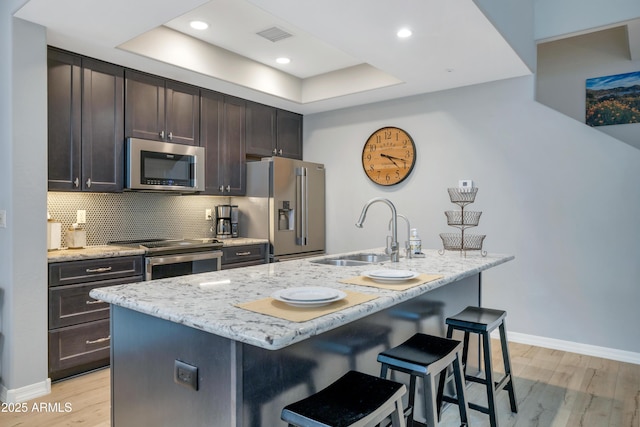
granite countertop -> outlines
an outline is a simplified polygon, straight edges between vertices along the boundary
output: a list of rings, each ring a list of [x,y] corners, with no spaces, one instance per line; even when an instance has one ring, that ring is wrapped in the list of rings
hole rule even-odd
[[[89,246],[79,249],[69,249],[65,248],[58,250],[48,252],[47,257],[48,263],[72,261],[91,259],[107,258],[116,257],[141,255],[145,253],[143,250],[126,246],[110,245],[97,245],[93,246]],[[242,237],[237,238],[219,239],[225,247],[268,243],[268,239],[261,239]]]
[[[70,249],[64,248],[57,250],[47,252],[47,257],[48,263],[72,261],[106,258],[141,255],[144,254],[144,250],[125,246],[107,245],[95,245],[77,249]]]
[[[244,237],[239,237],[235,238],[218,239],[224,244],[224,247],[233,246],[238,246],[256,244],[260,244],[269,243],[269,239],[263,239]]]
[[[477,252],[471,252],[465,257],[458,252],[446,252],[441,256],[437,250],[426,250],[424,258],[402,259],[397,263],[388,262],[361,266],[334,266],[310,262],[320,257],[286,261],[231,270],[226,270],[132,284],[93,289],[90,296],[113,304],[245,343],[272,350],[279,349],[407,300],[434,289],[475,274],[514,259],[513,255],[489,254],[484,258]],[[277,290],[299,286],[322,286],[378,295],[377,299],[305,322],[293,322],[257,313],[240,308],[234,305],[268,297]],[[443,274],[443,278],[404,291],[388,290],[373,287],[342,284],[339,280],[361,275],[363,271],[382,268],[406,269],[417,272]],[[369,252],[382,253],[382,248],[352,252],[354,253]],[[210,283],[202,288],[200,283]]]

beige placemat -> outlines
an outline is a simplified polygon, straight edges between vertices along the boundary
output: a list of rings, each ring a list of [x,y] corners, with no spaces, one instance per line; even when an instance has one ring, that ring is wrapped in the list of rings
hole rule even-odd
[[[433,274],[427,274],[423,273],[417,277],[408,281],[396,284],[385,284],[376,282],[369,278],[364,276],[356,276],[338,281],[341,283],[358,285],[374,287],[384,289],[401,291],[445,277],[443,275]]]
[[[351,291],[343,290],[347,295],[344,299],[337,301],[325,306],[317,307],[294,307],[270,297],[250,302],[238,304],[235,306],[251,311],[296,322],[303,322],[372,300],[378,298],[378,296]]]

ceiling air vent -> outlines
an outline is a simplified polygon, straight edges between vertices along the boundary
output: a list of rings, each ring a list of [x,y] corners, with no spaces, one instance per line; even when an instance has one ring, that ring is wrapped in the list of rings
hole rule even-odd
[[[263,37],[272,42],[276,42],[287,38],[293,35],[277,27],[272,27],[257,33],[257,35]]]

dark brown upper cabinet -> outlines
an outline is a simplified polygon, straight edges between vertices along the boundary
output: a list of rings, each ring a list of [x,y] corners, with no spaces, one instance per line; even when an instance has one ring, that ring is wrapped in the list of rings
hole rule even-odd
[[[302,159],[302,136],[303,116],[298,114],[283,110],[278,110],[277,115],[277,155],[295,159]]]
[[[201,94],[201,145],[206,149],[205,191],[200,194],[223,195],[242,195],[246,194],[245,125],[246,101],[241,99],[202,89]]]
[[[123,190],[124,92],[124,68],[51,48],[48,52],[48,189],[56,191],[77,191],[118,192]]]
[[[279,156],[297,159],[302,159],[302,116],[294,113],[257,103],[247,101],[247,138],[246,147],[247,155],[251,157],[262,157]]]
[[[277,137],[276,132],[276,122],[277,110],[276,108],[253,102],[247,102],[246,119],[246,129],[247,133],[246,142],[246,150],[248,155],[258,157],[269,157],[276,154],[273,150],[275,149]]]
[[[125,97],[126,104],[125,129],[125,136],[190,145],[200,145],[200,88],[131,70],[126,70]]]

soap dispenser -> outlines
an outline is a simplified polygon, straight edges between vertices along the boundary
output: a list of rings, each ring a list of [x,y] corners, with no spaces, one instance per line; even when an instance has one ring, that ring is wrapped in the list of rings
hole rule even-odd
[[[422,245],[421,244],[421,240],[418,234],[418,232],[416,228],[412,228],[411,230],[410,241],[410,250],[412,254],[421,254]]]

